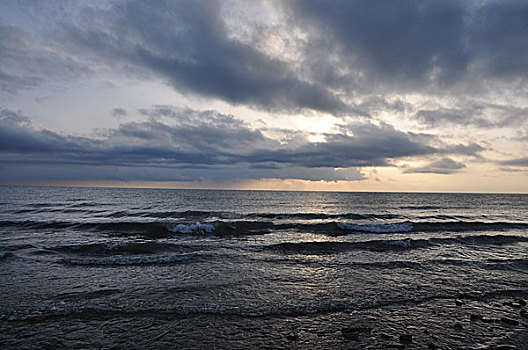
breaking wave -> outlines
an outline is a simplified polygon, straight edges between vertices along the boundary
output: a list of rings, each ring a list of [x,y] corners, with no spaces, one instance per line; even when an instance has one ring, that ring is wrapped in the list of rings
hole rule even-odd
[[[30,220],[26,221],[0,221],[0,227],[18,228],[40,230],[61,230],[100,231],[119,235],[140,234],[153,237],[171,237],[175,234],[202,235],[208,234],[220,236],[265,234],[276,230],[286,230],[310,233],[317,233],[335,235],[344,235],[354,233],[408,233],[431,232],[484,232],[495,231],[502,232],[517,229],[528,229],[528,223],[522,222],[494,222],[472,221],[439,221],[430,222],[414,221],[363,223],[344,221],[301,222],[297,221],[281,222],[254,220],[237,220],[233,221],[219,220],[202,222],[198,221],[184,222],[149,221],[118,221],[84,222],[54,221],[46,222]]]
[[[316,242],[301,242],[295,243],[289,242],[276,244],[267,246],[266,249],[282,251],[282,252],[313,255],[324,254],[330,254],[355,250],[388,251],[397,251],[427,248],[435,246],[450,245],[505,245],[514,244],[522,242],[528,242],[528,237],[503,235],[481,235],[479,236],[469,236],[442,238],[420,239],[390,240],[374,240],[354,242],[334,242],[330,241]]]
[[[173,227],[169,228],[170,231],[177,233],[192,234],[190,233],[199,234],[203,234],[210,233],[214,231],[215,227],[213,224],[201,224],[198,222],[194,224],[179,224]]]
[[[360,225],[344,223],[338,222],[337,226],[342,229],[347,230],[362,232],[379,233],[387,233],[410,232],[413,230],[413,224],[410,222],[397,223],[389,224],[374,224]]]

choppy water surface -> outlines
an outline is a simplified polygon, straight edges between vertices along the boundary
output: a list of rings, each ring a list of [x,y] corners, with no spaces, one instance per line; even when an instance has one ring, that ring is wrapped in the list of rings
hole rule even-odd
[[[507,343],[521,348],[527,341],[528,259],[528,195],[349,193],[64,188],[13,187],[5,186],[0,188],[0,345],[10,348],[101,348],[105,347],[152,348],[293,348],[427,348],[491,347]]]

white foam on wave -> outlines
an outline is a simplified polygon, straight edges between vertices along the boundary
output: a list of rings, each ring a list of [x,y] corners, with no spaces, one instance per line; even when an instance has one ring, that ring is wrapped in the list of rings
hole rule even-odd
[[[169,229],[171,231],[176,233],[180,233],[189,234],[196,233],[201,234],[210,233],[214,230],[215,226],[212,224],[204,223],[206,224],[202,224],[199,222],[194,223],[196,224],[179,224]]]
[[[390,245],[399,246],[405,248],[411,248],[411,240],[409,239],[405,239],[407,240],[400,240],[390,241],[386,241],[386,243]]]
[[[342,229],[350,230],[355,231],[375,233],[387,233],[408,232],[412,231],[414,225],[410,222],[402,222],[404,223],[381,224],[369,224],[361,225],[345,223],[337,223],[337,226]]]

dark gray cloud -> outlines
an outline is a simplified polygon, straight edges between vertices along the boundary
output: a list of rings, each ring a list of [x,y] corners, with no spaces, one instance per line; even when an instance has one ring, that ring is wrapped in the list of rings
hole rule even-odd
[[[510,160],[499,162],[503,165],[509,166],[513,166],[528,167],[528,157],[525,157],[523,158],[512,159]]]
[[[436,161],[434,161],[426,165],[427,166],[412,168],[408,168],[403,171],[406,173],[422,173],[445,174],[452,174],[457,172],[466,167],[467,166],[463,163],[455,161],[449,158],[443,158]]]
[[[423,124],[430,126],[445,126],[445,124],[457,124],[467,126],[472,124],[476,124],[479,126],[487,127],[492,126],[490,122],[482,117],[482,109],[478,108],[459,109],[451,108],[440,108],[436,109],[419,110],[415,115],[414,118]]]
[[[367,73],[361,81],[367,83],[369,79],[379,82],[383,80],[388,81],[412,82],[421,85],[433,79],[448,81],[464,73],[471,58],[463,41],[465,33],[464,23],[468,10],[463,1],[422,1],[418,2],[410,0],[398,1],[349,1],[301,0],[293,3],[295,16],[302,19],[305,25],[322,29],[320,34],[327,37],[340,55],[340,64],[349,67],[354,74],[360,72]],[[435,70],[435,76],[430,75]]]
[[[526,79],[528,72],[528,40],[526,22],[528,15],[528,2],[521,0],[498,0],[484,2],[483,6],[478,9],[472,18],[472,25],[468,31],[470,35],[469,44],[473,52],[473,61],[487,74],[501,79],[518,78]]]
[[[315,74],[329,84],[347,84],[356,90],[361,88],[365,91],[396,89],[401,93],[405,91],[414,92],[442,88],[466,81],[472,84],[485,81],[489,84],[493,78],[506,83],[512,76],[525,83],[528,76],[528,42],[525,25],[528,14],[528,2],[520,0],[496,1],[459,1],[453,0],[441,1],[429,0],[416,2],[412,0],[394,1],[389,0],[375,1],[364,0],[354,1],[299,0],[292,2],[292,19],[314,34],[314,40],[320,41],[325,51],[308,51],[306,55],[313,55]],[[328,50],[337,55],[338,61],[320,74],[319,66],[329,62]],[[345,74],[337,73],[347,67]]]
[[[150,117],[147,122],[129,122],[90,138],[66,135],[35,127],[28,119],[17,112],[5,109],[0,111],[0,158],[3,168],[2,181],[14,180],[21,176],[41,179],[55,167],[59,177],[78,173],[80,177],[104,178],[116,170],[110,179],[118,178],[128,180],[157,180],[257,178],[293,178],[315,180],[361,180],[365,177],[355,168],[366,166],[392,166],[392,159],[423,156],[445,152],[448,150],[428,145],[434,138],[430,136],[401,132],[386,124],[379,125],[367,124],[348,126],[348,133],[325,134],[326,142],[310,143],[302,132],[293,132],[292,142],[283,144],[266,136],[259,130],[253,129],[235,117],[211,111],[199,112],[167,106],[158,106],[142,111]],[[170,117],[170,123],[157,120],[161,114]],[[28,172],[28,168],[44,170]],[[465,150],[452,150],[456,154]]]
[[[128,115],[128,113],[124,108],[116,107],[117,108],[113,108],[111,111],[112,116],[117,117],[115,118],[120,118]]]
[[[333,113],[367,115],[382,108],[400,112],[406,110],[403,101],[387,102],[384,95],[391,94],[419,93],[434,96],[470,94],[475,90],[490,89],[494,91],[525,89],[528,75],[528,43],[525,20],[528,16],[528,3],[522,0],[492,1],[427,0],[423,1],[406,0],[396,1],[298,0],[276,5],[274,10],[285,19],[281,31],[276,32],[275,27],[245,18],[220,1],[144,1],[134,0],[87,4],[51,1],[0,5],[8,15],[16,10],[28,18],[15,27],[0,18],[0,87],[20,88],[58,77],[76,78],[93,72],[160,77],[178,90],[272,111],[297,111],[308,109]],[[429,126],[445,121],[482,126],[495,125],[473,108],[460,110],[447,107],[440,110],[424,110],[417,117]],[[265,50],[262,43],[277,34],[296,53],[294,61],[290,61]],[[248,40],[240,40],[240,32],[252,32]]]
[[[92,25],[79,26],[75,23],[64,23],[62,35],[68,43],[87,55],[95,55],[99,63],[121,63],[140,67],[144,70],[155,72],[177,89],[222,99],[235,104],[247,104],[270,110],[297,110],[305,108],[336,113],[351,109],[341,99],[323,86],[305,80],[296,74],[287,63],[267,55],[250,45],[231,39],[221,15],[220,3],[216,1],[169,1],[159,0],[154,3],[141,1],[116,2],[109,10],[89,11],[86,16],[102,16],[105,20]]]
[[[485,128],[517,127],[528,122],[528,109],[519,107],[486,103],[472,103],[467,106],[456,108],[448,108],[426,109],[420,110],[412,117],[421,123],[429,127],[443,127],[447,124]]]

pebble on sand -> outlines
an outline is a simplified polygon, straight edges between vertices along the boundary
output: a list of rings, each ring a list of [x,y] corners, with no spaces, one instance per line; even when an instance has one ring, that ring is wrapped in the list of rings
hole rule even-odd
[[[482,320],[483,316],[480,314],[470,314],[470,320],[473,321]]]
[[[411,334],[403,334],[399,336],[399,341],[404,344],[407,344],[412,343],[413,339],[413,338]]]
[[[372,329],[372,328],[369,327],[359,326],[358,327],[354,327],[342,328],[341,330],[342,334],[346,339],[353,340],[358,340],[361,333],[370,333]]]
[[[504,317],[500,318],[501,322],[511,325],[515,325],[513,326],[519,325],[519,321],[518,321],[510,318]]]
[[[286,335],[286,339],[287,339],[291,341],[298,341],[299,339],[299,335],[294,333]]]

